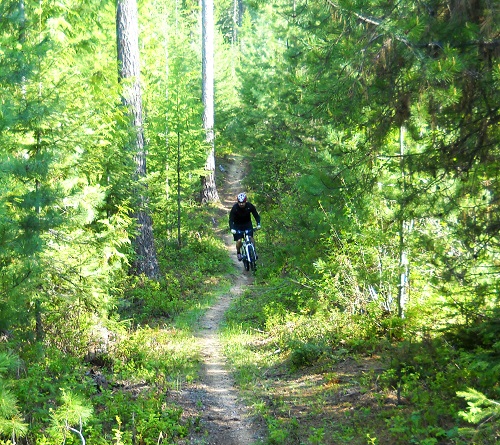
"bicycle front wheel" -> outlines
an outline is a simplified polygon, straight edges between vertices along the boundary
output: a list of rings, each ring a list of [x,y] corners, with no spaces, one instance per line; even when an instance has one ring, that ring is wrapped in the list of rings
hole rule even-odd
[[[256,255],[254,247],[250,245],[248,249],[249,259],[249,264],[252,271],[255,271],[256,269]]]
[[[248,272],[250,268],[248,247],[246,246],[244,246],[244,250],[243,261],[244,269]]]

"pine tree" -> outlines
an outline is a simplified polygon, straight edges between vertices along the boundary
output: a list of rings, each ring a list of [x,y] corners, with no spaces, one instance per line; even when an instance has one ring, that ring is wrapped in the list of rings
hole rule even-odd
[[[199,9],[196,5],[178,4],[173,9],[168,6],[159,9],[155,4],[154,10],[144,9],[141,15],[148,17],[142,24],[144,35],[154,35],[144,44],[143,61],[149,67],[144,76],[144,100],[148,121],[145,131],[148,141],[148,185],[151,197],[150,204],[155,226],[163,238],[176,237],[178,246],[182,246],[187,215],[200,191],[200,182],[199,177],[205,174],[204,166],[207,158],[205,140],[206,134],[200,125],[199,119],[203,112],[201,101],[199,26]]]
[[[50,347],[56,345],[62,350],[83,353],[91,319],[98,320],[109,308],[108,290],[122,266],[128,220],[121,209],[128,196],[112,199],[107,193],[118,187],[114,179],[127,170],[127,162],[116,162],[114,171],[110,171],[109,159],[115,159],[114,145],[124,136],[119,127],[120,113],[117,108],[116,79],[109,80],[111,58],[105,56],[106,37],[97,31],[83,39],[78,31],[94,23],[98,9],[96,4],[88,2],[79,9],[61,3],[41,8],[28,3],[20,10],[20,2],[2,2],[2,24],[0,38],[6,50],[0,72],[1,96],[10,98],[3,103],[2,112],[5,118],[0,126],[0,151],[2,170],[0,177],[0,292],[2,296],[0,306],[2,328],[11,330],[21,337],[44,339],[44,345]],[[111,17],[99,10],[101,23]],[[116,75],[116,61],[111,68]]]

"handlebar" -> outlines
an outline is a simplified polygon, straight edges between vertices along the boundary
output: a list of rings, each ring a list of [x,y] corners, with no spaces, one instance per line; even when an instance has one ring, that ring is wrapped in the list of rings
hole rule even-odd
[[[238,234],[247,234],[252,230],[255,232],[255,231],[260,230],[260,227],[253,227],[255,228],[251,229],[240,230],[234,229],[237,235]]]

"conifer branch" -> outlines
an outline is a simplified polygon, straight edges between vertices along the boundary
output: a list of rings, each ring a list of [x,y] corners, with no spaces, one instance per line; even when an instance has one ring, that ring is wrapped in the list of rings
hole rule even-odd
[[[500,39],[483,40],[476,39],[469,41],[449,45],[454,48],[463,48],[471,46],[483,46],[491,49],[495,49],[500,46]],[[351,14],[363,22],[369,24],[379,27],[383,27],[383,21],[368,17],[352,10],[347,10],[331,0],[325,0],[331,7]],[[394,35],[395,39],[413,48],[442,48],[443,46],[442,42],[434,42],[436,41],[421,43],[416,43],[412,42],[406,38],[399,35]],[[374,40],[381,36],[378,36],[370,40],[370,44]]]

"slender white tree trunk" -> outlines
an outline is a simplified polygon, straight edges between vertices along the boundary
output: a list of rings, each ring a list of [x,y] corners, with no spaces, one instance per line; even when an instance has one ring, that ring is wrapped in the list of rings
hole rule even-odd
[[[410,224],[401,216],[399,223],[400,224],[399,245],[399,251],[400,261],[399,265],[400,269],[400,280],[398,286],[398,297],[397,301],[398,307],[398,313],[399,317],[404,318],[405,314],[405,310],[408,298],[409,282],[409,260],[408,256],[406,234],[409,230]],[[402,124],[400,127],[400,161],[402,180],[402,194],[404,195],[406,187],[405,184],[406,180],[405,176],[404,155],[405,157],[404,142],[405,128]],[[403,215],[404,208],[401,206],[401,212]]]

